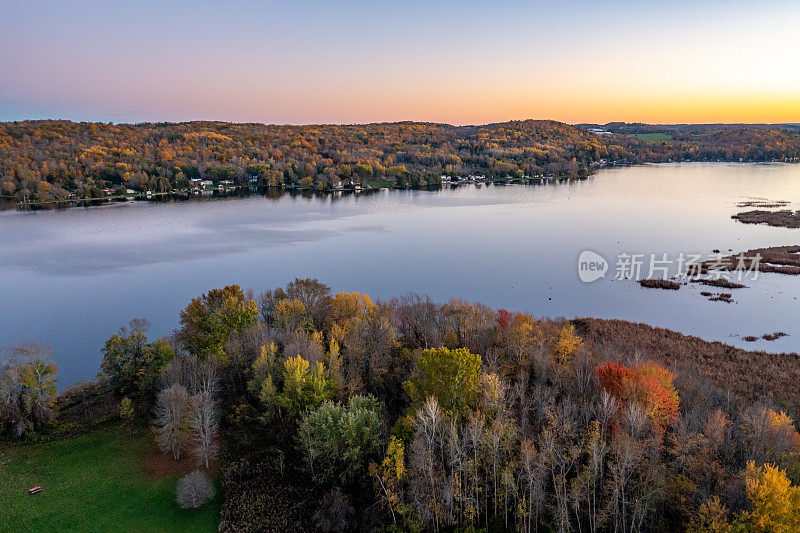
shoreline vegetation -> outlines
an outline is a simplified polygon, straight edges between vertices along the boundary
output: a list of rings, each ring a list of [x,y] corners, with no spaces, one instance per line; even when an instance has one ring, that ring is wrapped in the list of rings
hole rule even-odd
[[[723,256],[716,260],[710,260],[693,266],[688,275],[695,275],[707,274],[712,271],[724,272],[737,271],[755,271],[767,273],[775,273],[787,275],[800,275],[800,245],[788,245],[753,249],[729,256]],[[719,286],[729,285],[723,281]],[[731,286],[729,288],[740,288]]]
[[[444,182],[440,185],[430,185],[423,187],[402,187],[369,183],[362,187],[349,186],[334,190],[314,190],[310,188],[257,186],[247,185],[232,185],[207,189],[187,190],[173,190],[166,192],[148,192],[106,196],[93,198],[65,198],[44,203],[36,200],[24,202],[20,202],[9,196],[0,196],[0,211],[16,209],[23,210],[53,209],[146,201],[164,202],[229,198],[242,198],[256,195],[271,198],[278,198],[285,194],[302,196],[306,198],[328,196],[365,195],[383,190],[439,190],[453,188],[472,183],[477,186],[538,185],[575,179],[586,179],[586,177],[578,178],[532,177],[496,180],[487,180],[481,177],[470,176],[460,181]]]
[[[654,288],[668,290],[679,290],[681,285],[680,283],[671,280],[661,279],[643,279],[638,282],[644,288]]]
[[[796,228],[800,228],[800,211],[782,210],[775,211],[759,210],[753,210],[736,214],[731,217],[745,224],[765,224],[773,227]]]
[[[45,120],[0,123],[0,195],[8,205],[27,207],[56,206],[134,198],[155,199],[170,194],[199,195],[254,188],[326,193],[350,191],[359,192],[382,188],[437,188],[465,182],[532,183],[587,177],[599,168],[653,162],[710,161],[760,162],[800,162],[800,131],[788,125],[685,125],[659,126],[643,124],[570,125],[548,120],[528,120],[476,126],[458,126],[413,122],[347,125],[286,126],[214,122],[111,124]]]
[[[539,318],[456,299],[440,304],[413,293],[381,302],[359,293],[335,293],[315,279],[297,279],[287,286],[258,293],[233,285],[195,297],[180,314],[181,327],[170,339],[147,339],[148,322],[137,318],[106,341],[99,379],[55,394],[56,369],[41,346],[30,345],[3,352],[0,376],[0,469],[12,478],[11,490],[0,491],[0,505],[30,529],[46,529],[56,521],[79,528],[117,519],[130,530],[176,527],[223,530],[440,530],[631,529],[717,531],[700,527],[710,522],[743,531],[765,522],[778,529],[798,518],[796,505],[786,516],[774,514],[775,500],[800,491],[800,437],[794,421],[800,414],[800,354],[749,351],[660,328],[620,320]],[[80,514],[69,512],[77,495],[93,505]],[[43,486],[39,495],[26,494],[33,484]],[[782,336],[777,332],[762,337],[770,341]]]

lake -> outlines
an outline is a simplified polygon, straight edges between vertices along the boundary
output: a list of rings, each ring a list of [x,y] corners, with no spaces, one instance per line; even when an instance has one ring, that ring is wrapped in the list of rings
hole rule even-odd
[[[800,277],[763,274],[734,293],[734,303],[710,302],[699,293],[710,288],[691,283],[677,291],[645,290],[632,280],[615,280],[615,261],[619,253],[668,254],[740,251],[752,248],[800,243],[800,230],[741,224],[731,219],[739,203],[758,198],[790,201],[794,210],[800,202],[800,164],[655,164],[602,170],[587,180],[527,186],[467,185],[435,191],[379,191],[372,194],[316,197],[283,195],[164,203],[138,202],[44,211],[4,211],[0,215],[0,347],[33,340],[52,346],[60,371],[60,387],[97,375],[104,341],[134,316],[151,320],[150,338],[169,334],[178,324],[179,311],[193,298],[210,289],[233,283],[259,291],[288,283],[295,277],[317,277],[337,291],[359,291],[384,299],[411,291],[430,295],[436,302],[455,297],[548,317],[596,316],[644,322],[750,349],[800,352]],[[577,268],[578,255],[586,249],[599,253],[611,264],[606,276],[590,284],[580,281]],[[790,334],[776,341],[744,342],[741,337],[777,331]]]

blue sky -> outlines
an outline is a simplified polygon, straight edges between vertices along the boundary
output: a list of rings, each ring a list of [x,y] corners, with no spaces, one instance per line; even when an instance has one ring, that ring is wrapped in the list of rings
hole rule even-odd
[[[0,1],[0,121],[33,118],[69,118],[78,120],[131,121],[213,119],[281,123],[346,122],[413,120],[471,123],[524,118],[551,118],[570,122],[623,120],[661,122],[694,121],[800,121],[800,69],[796,68],[800,3],[796,2],[595,2],[507,2],[495,5],[484,2],[186,2]]]

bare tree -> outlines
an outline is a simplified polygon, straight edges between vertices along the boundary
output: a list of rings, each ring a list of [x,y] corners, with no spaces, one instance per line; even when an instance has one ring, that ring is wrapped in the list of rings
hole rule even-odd
[[[214,396],[209,391],[197,393],[192,398],[193,409],[191,415],[192,437],[195,455],[199,463],[204,465],[208,469],[209,463],[217,457],[218,450],[217,437],[219,424],[218,423],[219,413]]]
[[[196,371],[196,377],[194,380],[195,388],[192,390],[193,394],[201,394],[208,395],[213,399],[217,398],[219,391],[219,366],[216,359],[208,358],[197,364]]]
[[[440,439],[440,430],[443,423],[443,414],[435,397],[431,396],[425,402],[417,411],[414,421],[415,435],[411,446],[410,469],[416,481],[416,488],[413,492],[414,496],[413,504],[424,523],[432,523],[434,531],[440,531],[440,512],[439,491],[441,484],[441,468],[437,461],[437,444]]]
[[[304,304],[308,316],[312,321],[316,328],[321,328],[330,312],[331,303],[330,288],[316,279],[309,278],[303,279],[296,278],[294,281],[288,284],[286,292],[288,298],[298,300]]]
[[[413,293],[393,299],[391,305],[394,310],[393,317],[398,331],[405,341],[418,347],[426,349],[441,346],[442,342],[442,332],[443,328],[441,314],[429,296],[423,296]]]
[[[185,447],[190,433],[190,418],[191,404],[189,394],[184,386],[179,384],[173,384],[159,392],[155,409],[155,415],[157,431],[157,440],[159,447],[163,453],[172,453],[175,460],[179,459],[181,450]]]

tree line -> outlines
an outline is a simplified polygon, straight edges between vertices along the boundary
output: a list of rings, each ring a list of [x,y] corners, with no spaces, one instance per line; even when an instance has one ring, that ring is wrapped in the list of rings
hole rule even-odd
[[[72,198],[86,199],[125,194],[128,188],[138,192],[165,192],[192,189],[197,179],[242,186],[288,187],[322,191],[369,185],[396,187],[439,187],[443,175],[452,177],[476,175],[505,180],[539,176],[582,177],[604,164],[678,160],[796,160],[800,155],[800,132],[780,127],[729,125],[696,130],[674,129],[672,141],[646,142],[629,133],[631,128],[608,125],[615,133],[602,136],[587,129],[552,121],[528,120],[478,126],[457,126],[413,122],[354,125],[288,126],[210,122],[125,124],[79,123],[67,121],[29,121],[0,123],[0,195],[21,201],[50,202]],[[648,130],[641,124],[636,131]]]
[[[220,530],[373,530],[660,531],[792,531],[800,527],[800,440],[791,411],[765,398],[758,401],[718,393],[697,378],[690,367],[671,368],[644,355],[584,341],[571,321],[543,319],[456,299],[441,304],[414,293],[382,302],[360,293],[334,293],[315,279],[297,279],[286,286],[256,294],[234,285],[210,291],[192,300],[180,314],[180,328],[171,338],[149,341],[146,321],[136,320],[108,340],[104,349],[102,380],[116,392],[121,414],[133,411],[153,425],[158,446],[171,457],[193,456],[201,471],[219,463],[225,497]],[[10,351],[0,369],[0,431],[9,439],[44,433],[59,415],[50,410],[55,369],[42,351],[29,346]],[[183,499],[193,503],[204,481],[199,477],[184,480]]]

